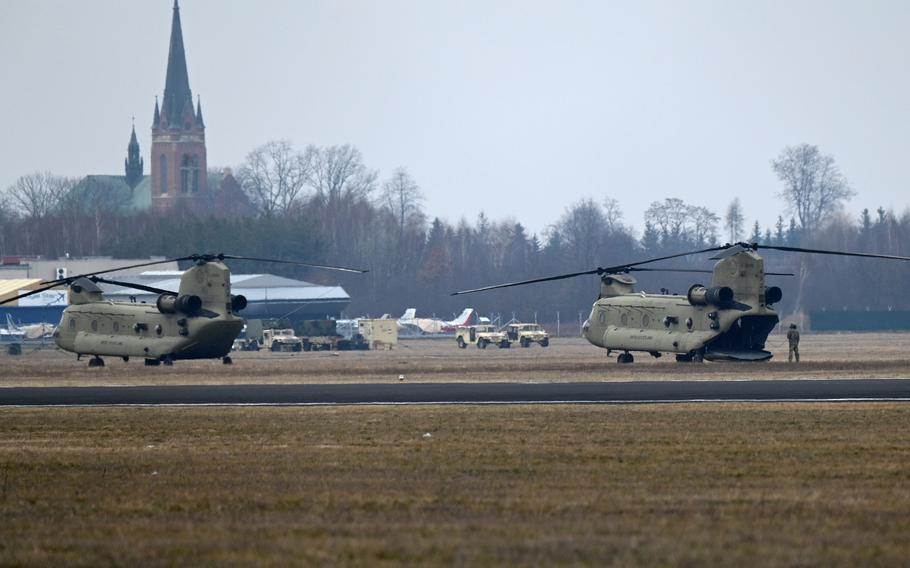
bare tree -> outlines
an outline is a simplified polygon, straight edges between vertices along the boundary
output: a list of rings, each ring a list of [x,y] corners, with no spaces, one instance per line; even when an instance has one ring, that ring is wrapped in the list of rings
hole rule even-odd
[[[261,212],[268,217],[289,212],[296,204],[309,178],[310,170],[309,153],[305,154],[295,150],[288,140],[268,141],[250,152],[238,170],[237,178],[241,186]]]
[[[567,250],[572,252],[578,266],[592,266],[597,264],[603,233],[606,227],[606,222],[601,207],[591,199],[583,199],[568,207],[554,228],[560,233]]]
[[[717,240],[717,225],[720,219],[716,214],[705,207],[691,206],[688,209],[694,243],[698,246],[702,246],[706,244],[715,244]]]
[[[308,147],[307,155],[312,166],[310,173],[309,182],[316,192],[316,198],[327,204],[345,200],[350,201],[363,198],[368,198],[375,188],[378,175],[375,170],[370,170],[365,166],[361,152],[351,145],[341,145],[322,148]]]
[[[55,211],[61,200],[73,186],[73,180],[55,175],[50,172],[36,172],[18,178],[16,182],[8,188],[7,195],[14,208],[30,219],[38,219],[43,218]]]
[[[740,200],[737,196],[729,205],[724,218],[725,228],[729,231],[730,239],[730,243],[740,242],[743,232],[744,217]]]
[[[787,202],[788,210],[795,213],[804,232],[809,235],[814,233],[827,216],[839,209],[844,201],[852,197],[854,193],[836,164],[833,156],[821,154],[817,146],[805,144],[785,148],[776,160],[772,160],[772,168],[783,183],[785,188],[778,195]]]
[[[604,198],[603,205],[603,215],[608,229],[612,231],[622,229],[622,223],[623,213],[620,207],[618,200],[609,196]]]
[[[424,217],[421,207],[423,195],[419,187],[404,167],[399,167],[393,172],[392,177],[383,184],[382,191],[382,204],[394,215],[399,232],[399,238],[403,235],[406,227],[410,225],[423,225]]]

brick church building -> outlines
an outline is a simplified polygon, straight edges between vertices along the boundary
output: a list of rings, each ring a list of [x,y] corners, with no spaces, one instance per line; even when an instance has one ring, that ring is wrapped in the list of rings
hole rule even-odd
[[[178,1],[174,3],[164,94],[160,106],[156,96],[152,126],[152,140],[150,156],[150,175],[144,175],[145,163],[141,155],[134,124],[128,145],[124,175],[88,175],[80,181],[73,190],[87,207],[102,206],[107,210],[189,213],[197,215],[229,216],[250,215],[255,210],[229,169],[208,171],[204,123],[200,99],[194,103],[190,88]]]

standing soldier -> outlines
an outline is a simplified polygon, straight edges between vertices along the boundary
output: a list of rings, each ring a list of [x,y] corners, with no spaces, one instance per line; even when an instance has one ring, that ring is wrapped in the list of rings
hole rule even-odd
[[[789,352],[788,361],[792,362],[795,356],[797,364],[800,360],[799,351],[798,347],[800,339],[800,334],[797,328],[796,324],[791,323],[787,334],[787,338],[789,345]]]

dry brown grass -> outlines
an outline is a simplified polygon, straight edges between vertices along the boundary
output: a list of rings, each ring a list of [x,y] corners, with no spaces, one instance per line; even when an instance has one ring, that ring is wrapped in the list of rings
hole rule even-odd
[[[895,404],[819,405],[769,404],[716,404],[647,406],[246,408],[6,409],[0,412],[0,565],[118,565],[331,564],[368,566],[401,564],[520,565],[902,565],[910,555],[910,406]]]
[[[403,342],[393,351],[290,353],[236,353],[234,366],[223,366],[219,360],[179,361],[172,368],[143,366],[142,361],[132,360],[128,364],[110,356],[104,369],[89,369],[85,359],[78,363],[72,354],[51,350],[29,353],[20,357],[0,356],[0,386],[158,384],[392,382],[402,374],[411,382],[464,381],[549,381],[654,380],[677,379],[704,380],[738,378],[849,378],[910,376],[910,334],[805,334],[802,344],[803,361],[799,366],[786,363],[786,340],[778,336],[771,336],[769,347],[775,354],[774,360],[764,363],[726,363],[678,364],[669,356],[656,360],[645,354],[637,354],[634,365],[617,365],[614,357],[578,338],[556,338],[549,348],[475,349],[458,350],[453,340],[413,340]]]

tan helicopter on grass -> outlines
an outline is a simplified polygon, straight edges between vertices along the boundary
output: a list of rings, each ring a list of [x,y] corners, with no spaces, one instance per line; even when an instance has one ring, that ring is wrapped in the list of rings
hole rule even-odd
[[[232,363],[229,353],[245,322],[237,313],[248,305],[245,296],[231,294],[230,271],[223,261],[227,259],[280,263],[357,273],[368,272],[364,270],[284,260],[246,257],[221,254],[198,254],[179,258],[137,264],[45,282],[44,286],[1,302],[6,303],[61,285],[69,285],[70,301],[54,334],[54,340],[60,348],[77,354],[77,359],[90,354],[89,367],[104,366],[103,356],[115,356],[127,361],[132,357],[143,358],[147,365],[171,364],[178,359],[221,358],[226,365]],[[148,286],[102,278],[100,274],[176,261],[193,261],[194,265],[182,274],[179,290],[175,292]],[[116,302],[105,299],[97,283],[107,283],[159,294],[155,303]]]
[[[663,353],[674,353],[679,362],[710,360],[765,361],[773,356],[765,347],[765,341],[779,321],[777,312],[771,307],[783,297],[780,287],[765,285],[765,275],[791,275],[765,272],[763,259],[757,252],[759,248],[791,252],[910,261],[910,257],[742,243],[736,243],[586,271],[483,287],[453,293],[457,295],[596,274],[601,276],[600,294],[582,328],[582,334],[591,344],[619,353],[617,363],[633,363],[633,351],[646,352],[657,358]],[[645,264],[707,252],[718,252],[711,285],[692,284],[685,296],[639,292],[634,291],[635,278],[628,273],[638,271],[709,272],[701,270],[662,268],[639,268]]]

